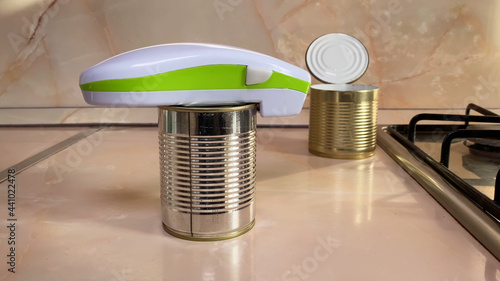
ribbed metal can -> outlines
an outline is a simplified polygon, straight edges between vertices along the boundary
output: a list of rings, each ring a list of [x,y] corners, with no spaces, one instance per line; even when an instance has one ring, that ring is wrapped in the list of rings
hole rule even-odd
[[[164,106],[159,108],[159,135],[162,219],[165,231],[177,237],[192,240],[219,240],[231,238],[243,234],[254,226],[254,204],[256,173],[256,104],[248,105],[207,107]]]
[[[366,85],[346,84],[321,84],[311,86],[310,109],[309,148],[310,153],[323,157],[346,159],[360,159],[370,157],[375,153],[376,141],[376,133],[378,102],[378,87]]]

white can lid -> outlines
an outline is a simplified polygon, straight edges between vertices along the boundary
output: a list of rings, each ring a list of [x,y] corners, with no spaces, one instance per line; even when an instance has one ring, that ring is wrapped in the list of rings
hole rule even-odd
[[[368,66],[369,61],[368,52],[362,43],[358,40],[350,35],[339,33],[330,33],[322,36],[314,40],[310,45],[306,53],[306,63],[307,67],[313,76],[324,83],[332,83],[341,84],[353,82],[361,77],[365,72]]]

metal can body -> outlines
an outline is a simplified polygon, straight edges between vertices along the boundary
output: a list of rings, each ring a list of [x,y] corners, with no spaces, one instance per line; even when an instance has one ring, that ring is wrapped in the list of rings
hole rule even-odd
[[[254,202],[256,171],[256,143],[255,138],[257,109],[255,105],[243,105],[241,106],[211,107],[183,107],[171,106],[159,108],[159,132],[162,218],[164,228],[168,233],[181,238],[193,240],[220,240],[235,237],[251,229],[254,223]]]
[[[309,151],[314,154],[322,157],[346,159],[359,159],[369,157],[375,153],[376,139],[377,112],[378,108],[378,88],[373,86],[344,84],[344,85],[323,84],[311,86],[310,126],[309,133]]]

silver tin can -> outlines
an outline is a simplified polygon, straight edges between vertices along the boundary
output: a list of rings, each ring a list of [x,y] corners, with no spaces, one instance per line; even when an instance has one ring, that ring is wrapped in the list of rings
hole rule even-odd
[[[254,203],[256,172],[256,104],[248,105],[207,107],[193,107],[171,106],[159,107],[159,134],[162,218],[164,230],[176,237],[192,240],[220,240],[235,237],[249,231],[254,226]]]

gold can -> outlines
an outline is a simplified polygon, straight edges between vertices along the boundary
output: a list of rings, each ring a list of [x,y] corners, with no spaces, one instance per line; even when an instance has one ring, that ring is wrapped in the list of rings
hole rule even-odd
[[[378,95],[379,91],[378,87],[368,85],[346,84],[321,84],[311,86],[309,142],[309,151],[313,154],[323,157],[345,159],[360,159],[369,157],[375,154],[376,140],[376,133],[378,102]]]

